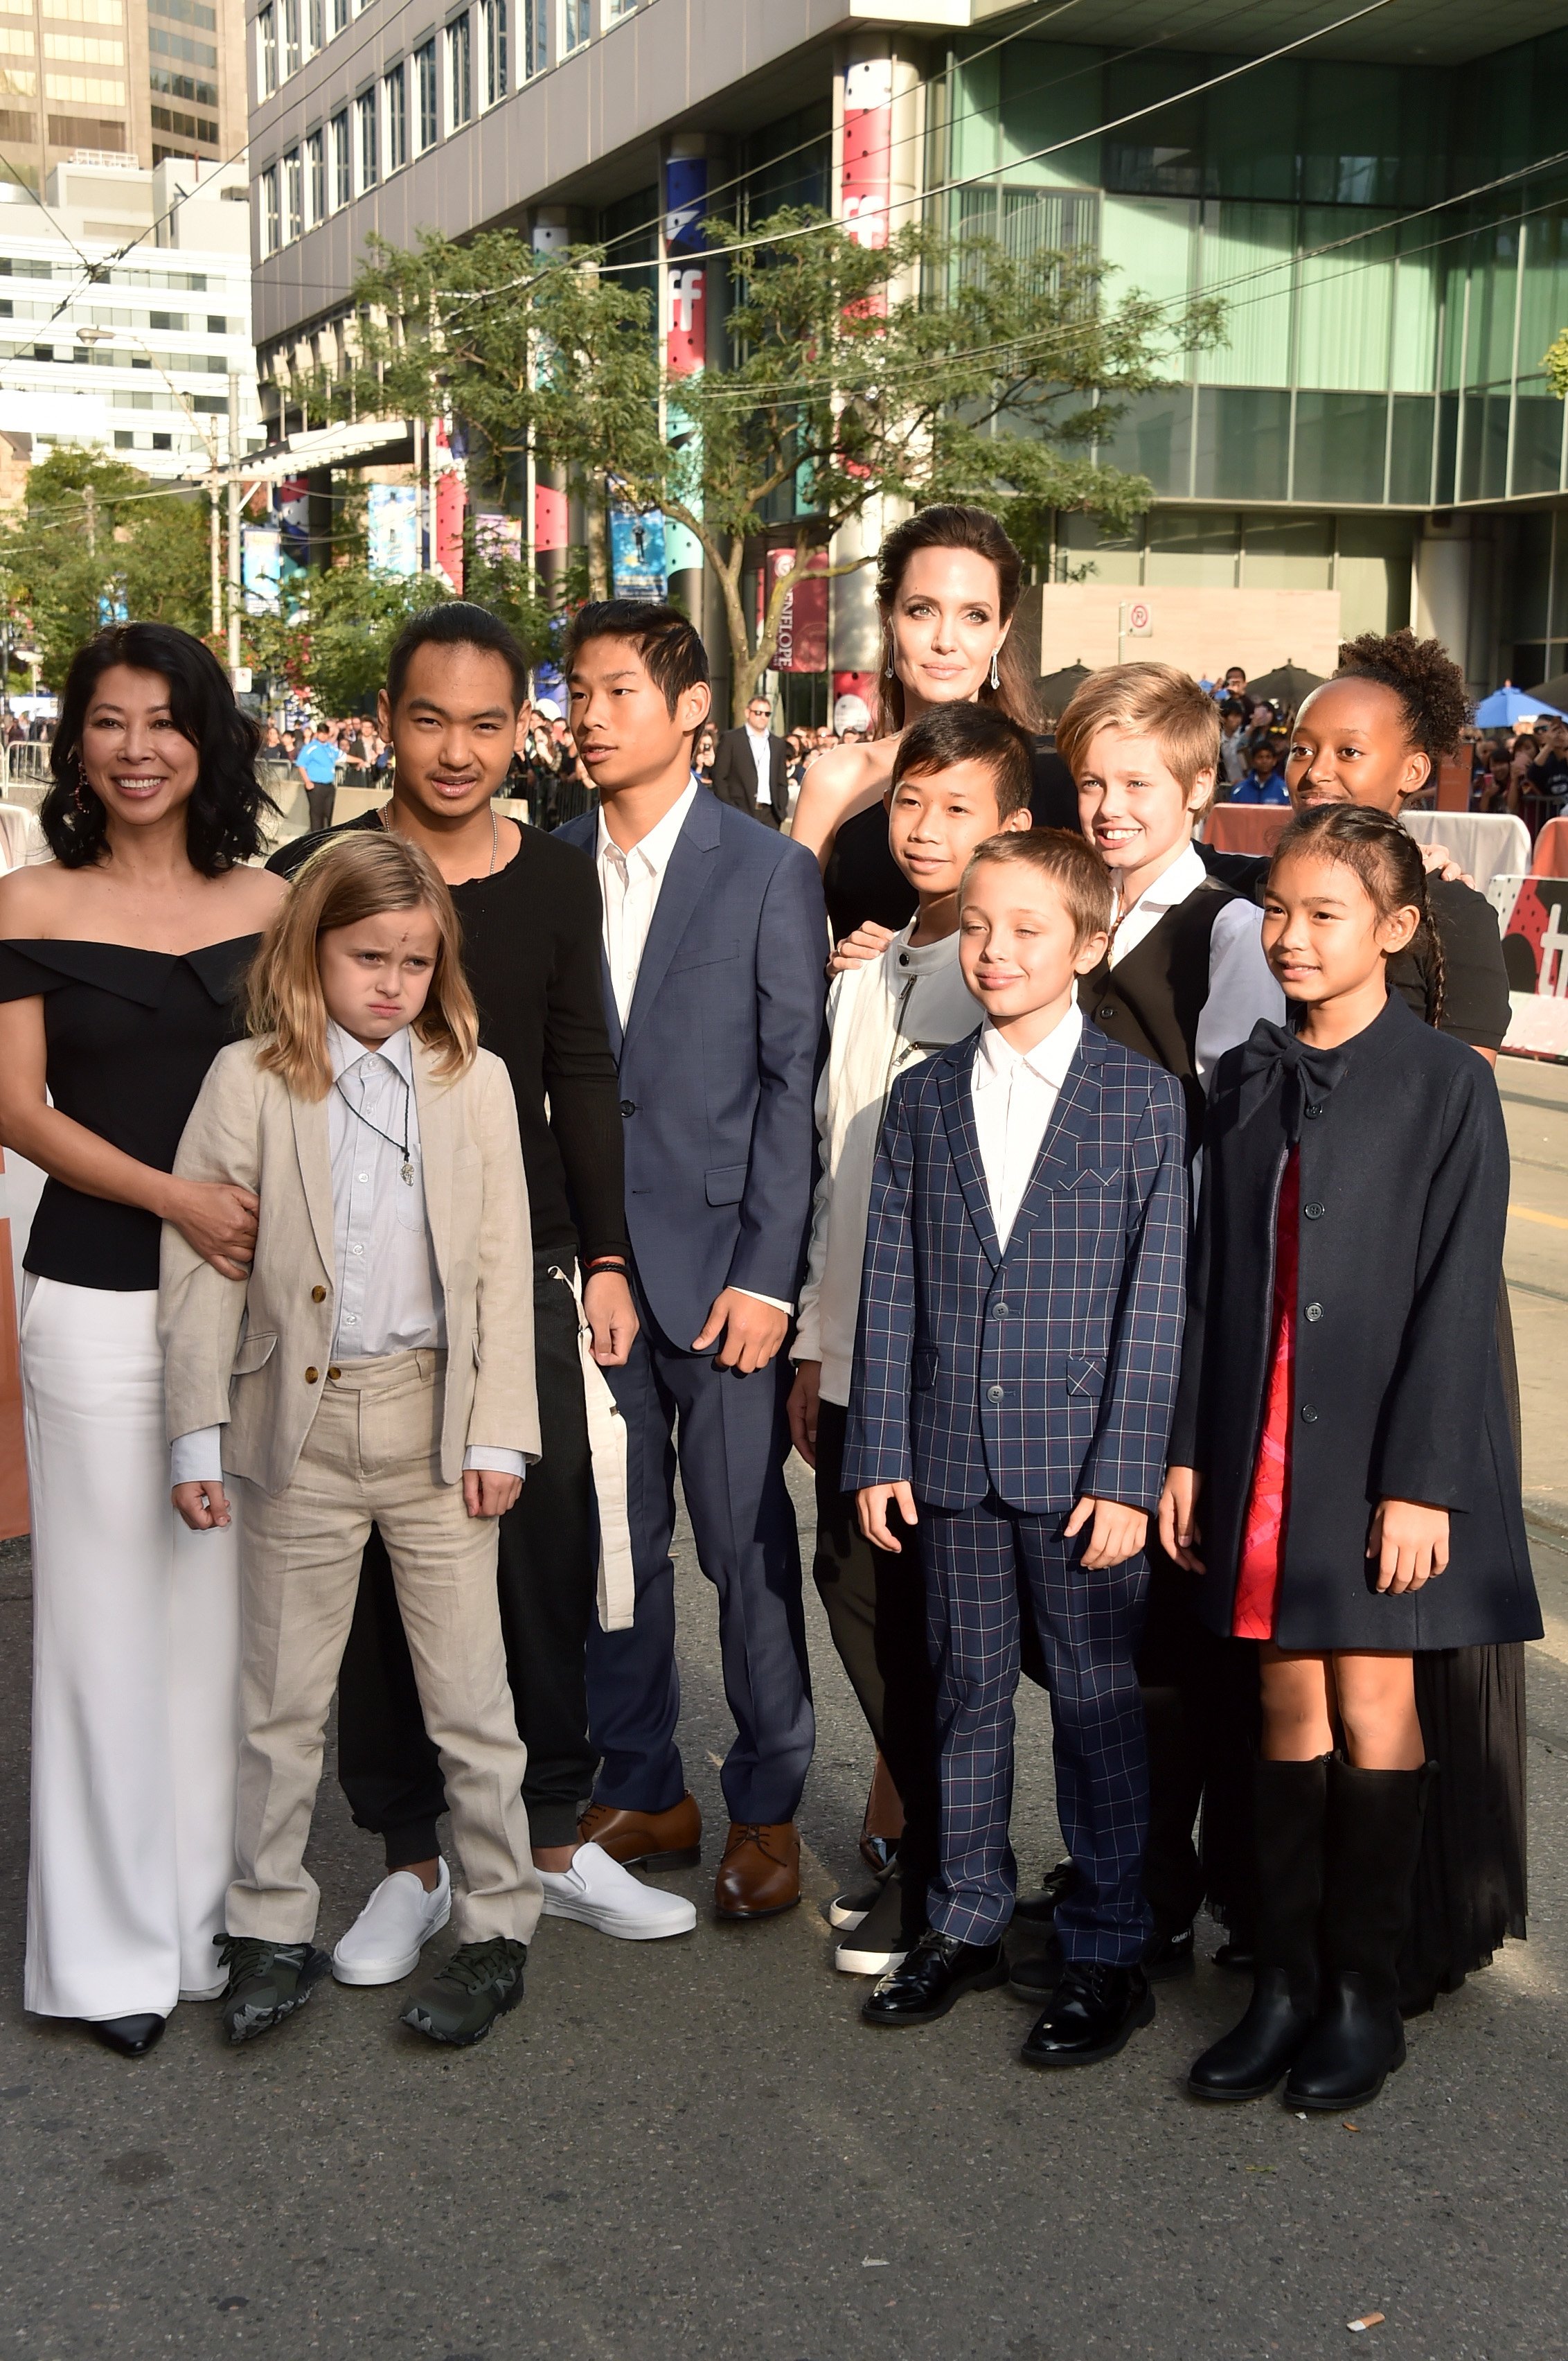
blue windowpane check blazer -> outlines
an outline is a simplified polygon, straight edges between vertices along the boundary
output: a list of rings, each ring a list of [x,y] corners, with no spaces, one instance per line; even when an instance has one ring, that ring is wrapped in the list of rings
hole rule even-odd
[[[976,1505],[992,1491],[1022,1513],[1065,1512],[1084,1494],[1152,1510],[1158,1500],[1179,1367],[1188,1228],[1186,1121],[1180,1085],[1160,1068],[1085,1025],[1004,1252],[998,1246],[972,1114],[970,1081],[978,1030],[899,1078],[891,1095],[873,1180],[842,1476],[845,1489],[909,1480],[918,1499],[952,1510]]]

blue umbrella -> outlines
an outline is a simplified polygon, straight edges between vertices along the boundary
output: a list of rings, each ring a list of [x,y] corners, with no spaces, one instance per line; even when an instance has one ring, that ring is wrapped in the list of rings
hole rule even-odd
[[[1530,697],[1508,682],[1490,694],[1475,709],[1475,721],[1481,728],[1511,727],[1522,720],[1544,714],[1561,717],[1556,708],[1545,703],[1538,697]]]

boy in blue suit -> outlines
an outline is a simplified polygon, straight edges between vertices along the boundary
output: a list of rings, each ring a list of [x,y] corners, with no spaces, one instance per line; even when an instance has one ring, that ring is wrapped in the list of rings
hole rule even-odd
[[[1058,830],[991,839],[971,860],[960,895],[960,961],[983,1025],[894,1083],[873,1184],[843,1470],[871,1543],[897,1553],[889,1508],[917,1527],[939,1690],[941,1863],[929,1893],[929,1932],[869,1996],[861,2014],[875,2026],[922,2024],[1005,1977],[1001,1938],[1013,1907],[1016,1874],[1008,1839],[1021,1611],[1032,1616],[1052,1694],[1058,1811],[1080,1878],[1056,1915],[1067,1970],[1022,2052],[1036,2066],[1079,2065],[1113,2055],[1155,2010],[1140,1962],[1151,1926],[1139,1879],[1148,1809],[1144,1721],[1134,1659],[1146,1589],[1146,1521],[1158,1499],[1180,1356],[1188,1213],[1185,1108],[1177,1081],[1086,1023],[1076,1003],[1077,982],[1103,958],[1113,909],[1109,875],[1087,842]]]
[[[604,1761],[580,1834],[624,1863],[667,1865],[696,1860],[702,1823],[674,1740],[679,1707],[671,1543],[676,1458],[701,1569],[717,1589],[723,1679],[737,1733],[720,1775],[731,1822],[714,1895],[720,1917],[770,1916],[800,1898],[795,1812],[814,1747],[797,1532],[784,1476],[789,1365],[782,1356],[800,1279],[815,1173],[814,1092],[828,942],[820,872],[806,850],[714,798],[692,774],[690,751],[711,704],[706,651],[691,623],[674,609],[612,600],[583,607],[573,620],[565,658],[574,734],[599,807],[558,831],[593,858],[604,906],[605,1013],[621,1093],[631,1287],[641,1328],[625,1366],[607,1370],[628,1434],[628,1505],[636,1585],[633,1628],[588,1634],[587,1681],[591,1738]]]

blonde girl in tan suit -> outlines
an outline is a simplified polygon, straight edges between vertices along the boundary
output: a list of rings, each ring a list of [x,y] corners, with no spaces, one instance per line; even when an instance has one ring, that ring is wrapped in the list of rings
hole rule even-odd
[[[223,2014],[231,2042],[254,2038],[304,2004],[330,1962],[313,1944],[320,1894],[303,1865],[329,1708],[352,1616],[361,1554],[374,1522],[388,1546],[428,1730],[441,1757],[466,1891],[455,1905],[460,1948],[404,2010],[403,2021],[437,2040],[466,2047],[521,1998],[524,1958],[542,1905],[521,1790],[525,1760],[507,1683],[496,1583],[497,1524],[538,1453],[527,1198],[512,1091],[502,1063],[477,1047],[477,1013],[460,966],[459,925],[446,887],[425,855],[401,836],[337,837],[307,862],[258,951],[249,982],[249,1035],[214,1060],[182,1137],[176,1173],[241,1184],[259,1199],[255,1257],[246,1278],[225,1279],[166,1226],[159,1301],[174,1507],[194,1531],[239,1528],[243,1637],[236,1877],[227,1895]]]

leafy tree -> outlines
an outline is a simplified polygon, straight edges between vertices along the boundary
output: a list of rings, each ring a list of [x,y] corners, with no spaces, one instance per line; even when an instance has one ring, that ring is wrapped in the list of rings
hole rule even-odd
[[[1560,400],[1568,398],[1568,327],[1558,334],[1542,357],[1541,363],[1551,390]]]
[[[296,694],[309,695],[321,710],[335,718],[374,709],[375,697],[385,681],[387,658],[393,641],[410,617],[451,596],[444,581],[432,575],[400,577],[378,573],[360,564],[349,564],[310,577],[296,603],[277,617],[247,617],[246,633],[259,668],[285,678]]]
[[[106,621],[121,615],[170,622],[201,637],[211,634],[209,520],[204,497],[161,489],[137,469],[85,446],[60,445],[30,469],[23,511],[0,522],[0,570],[13,610],[29,622],[42,660],[41,675],[47,686],[60,688],[74,651]]]
[[[992,241],[948,239],[915,226],[870,249],[811,210],[785,209],[748,233],[714,221],[708,240],[728,261],[731,296],[725,365],[669,379],[652,339],[649,298],[605,269],[602,248],[538,257],[516,232],[490,232],[460,246],[429,234],[414,250],[378,249],[357,283],[360,366],[350,382],[312,385],[313,403],[451,413],[477,428],[501,467],[527,455],[566,470],[588,501],[590,577],[602,585],[606,496],[685,524],[699,540],[724,601],[736,719],[775,653],[786,579],[774,585],[757,629],[742,596],[746,566],[762,533],[782,516],[793,524],[795,564],[833,575],[862,561],[829,562],[834,537],[876,502],[988,500],[1036,547],[1051,511],[1090,508],[1117,524],[1140,512],[1153,495],[1146,479],[1095,464],[1094,454],[1126,397],[1165,380],[1172,357],[1218,340],[1218,306],[1194,303],[1176,316],[1139,293],[1107,300],[1104,266],[1088,252],[1013,258]],[[670,438],[662,423],[682,414],[688,429]]]

